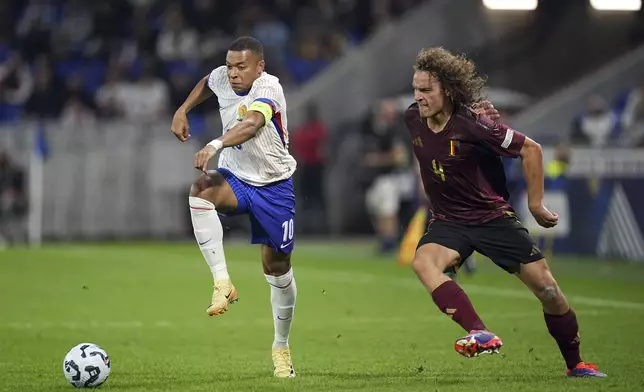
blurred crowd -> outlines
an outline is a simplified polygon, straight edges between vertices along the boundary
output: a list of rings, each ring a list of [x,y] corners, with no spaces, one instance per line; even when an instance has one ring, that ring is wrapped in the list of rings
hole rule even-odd
[[[27,212],[27,192],[26,175],[23,168],[14,162],[7,152],[0,150],[0,250],[10,243],[22,240],[24,236],[24,218]]]
[[[385,23],[420,1],[418,0],[162,0],[5,0],[0,2],[0,123],[14,122],[26,117],[59,118],[73,122],[91,122],[102,117],[134,118],[143,120],[169,114],[172,107],[179,105],[199,78],[224,62],[228,45],[236,36],[251,35],[263,42],[266,51],[267,71],[279,76],[286,88],[305,83],[352,47],[368,37],[380,24]]]
[[[619,94],[612,102],[600,94],[593,94],[587,99],[585,111],[577,116],[572,125],[570,137],[572,145],[595,147],[625,147],[629,148],[644,147],[644,81],[639,85],[634,86]]]

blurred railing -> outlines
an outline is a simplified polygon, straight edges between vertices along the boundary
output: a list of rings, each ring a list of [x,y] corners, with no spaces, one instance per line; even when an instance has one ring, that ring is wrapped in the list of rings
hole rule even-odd
[[[149,123],[106,122],[82,126],[63,126],[57,122],[38,123],[24,123],[0,129],[0,149],[6,149],[17,162],[23,166],[32,177],[38,173],[39,157],[37,146],[37,137],[43,137],[48,154],[42,160],[42,183],[30,181],[31,211],[39,207],[32,204],[42,202],[42,237],[58,239],[162,237],[185,234],[186,205],[187,190],[197,174],[190,164],[197,145],[179,144],[170,133],[168,120]]]

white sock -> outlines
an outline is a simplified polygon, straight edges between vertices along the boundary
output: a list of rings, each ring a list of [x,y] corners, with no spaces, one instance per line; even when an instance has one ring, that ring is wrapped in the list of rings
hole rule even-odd
[[[295,307],[297,292],[296,283],[294,278],[292,268],[288,272],[280,276],[273,276],[265,275],[268,282],[271,286],[271,302],[274,321],[274,326],[275,332],[274,337],[273,348],[281,348],[288,347],[288,340]]]
[[[201,198],[195,197],[189,197],[189,202],[192,221],[195,237],[202,253],[212,272],[214,279],[229,279],[223,245],[223,229],[218,215],[214,205],[210,202]]]

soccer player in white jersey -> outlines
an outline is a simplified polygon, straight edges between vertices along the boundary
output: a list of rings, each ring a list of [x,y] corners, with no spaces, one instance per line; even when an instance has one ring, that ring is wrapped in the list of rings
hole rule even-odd
[[[205,173],[193,185],[190,191],[189,203],[195,237],[202,253],[212,272],[214,280],[214,293],[206,314],[213,316],[220,315],[227,311],[229,303],[236,301],[238,294],[228,274],[223,245],[223,230],[218,214],[227,215],[248,214],[251,222],[251,243],[261,244],[261,257],[265,276],[271,288],[271,301],[275,330],[272,352],[275,376],[282,378],[295,377],[288,342],[297,294],[290,258],[294,245],[295,197],[291,178],[297,163],[289,153],[285,97],[278,79],[264,71],[263,47],[260,42],[250,37],[240,37],[230,45],[226,58],[226,64],[215,69],[198,83],[175,114],[172,123],[172,131],[181,142],[189,140],[189,126],[186,115],[190,110],[214,94],[218,99],[223,127],[223,135],[209,143],[195,155],[194,166]],[[221,150],[218,170],[207,171],[208,161]]]

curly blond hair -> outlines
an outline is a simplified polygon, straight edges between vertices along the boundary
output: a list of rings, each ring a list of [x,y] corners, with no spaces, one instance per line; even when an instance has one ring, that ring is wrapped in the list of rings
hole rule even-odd
[[[483,92],[486,80],[477,74],[474,62],[469,59],[464,55],[456,55],[441,47],[435,47],[431,48],[424,48],[417,54],[413,70],[427,72],[436,77],[440,82],[442,87],[452,98],[454,102],[466,105],[470,105],[485,99]]]

